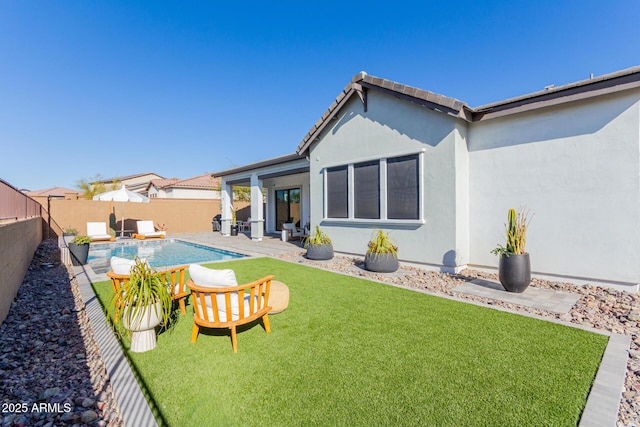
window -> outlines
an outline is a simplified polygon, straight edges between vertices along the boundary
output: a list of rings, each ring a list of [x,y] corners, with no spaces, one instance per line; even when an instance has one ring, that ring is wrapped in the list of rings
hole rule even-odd
[[[387,160],[387,217],[390,219],[419,219],[419,159],[417,155],[403,157],[390,159]]]
[[[402,220],[422,221],[422,155],[418,153],[407,155],[350,164],[325,169],[325,217],[337,219],[368,220]]]
[[[354,179],[354,217],[366,219],[380,219],[380,181],[379,172],[380,166],[379,161],[356,164],[353,169]]]
[[[326,178],[327,182],[327,216],[331,218],[348,218],[348,169],[346,165],[341,167],[333,168],[327,170]]]

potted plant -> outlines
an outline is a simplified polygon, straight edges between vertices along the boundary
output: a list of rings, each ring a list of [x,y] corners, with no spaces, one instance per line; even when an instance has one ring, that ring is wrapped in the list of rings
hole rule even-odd
[[[130,270],[129,279],[123,282],[120,292],[115,293],[110,305],[110,318],[113,323],[120,323],[131,336],[131,342],[130,351],[135,352],[145,352],[156,347],[156,336],[155,327],[159,325],[167,325],[171,314],[172,302],[171,292],[166,283],[162,274],[155,271],[145,262],[136,257],[135,263]]]
[[[525,252],[526,234],[530,222],[529,215],[529,211],[523,208],[516,212],[512,207],[508,212],[508,221],[505,225],[506,233],[506,246],[498,245],[499,246],[490,252],[500,257],[499,264],[499,279],[504,288],[510,292],[521,293],[525,291],[531,280],[531,271],[529,254]]]
[[[238,229],[236,213],[236,208],[232,208],[231,229],[231,236],[237,236],[238,234]]]
[[[306,237],[304,242],[304,246],[307,250],[306,257],[312,260],[327,260],[332,259],[334,255],[332,242],[329,236],[319,228],[317,224],[314,233]]]
[[[67,227],[63,232],[63,236],[76,236],[78,233],[77,229],[71,227]]]
[[[395,272],[398,268],[398,248],[393,242],[387,233],[381,230],[377,230],[374,234],[373,238],[368,242],[368,248],[365,257],[365,269],[374,272]]]
[[[90,238],[85,235],[77,235],[68,243],[68,247],[70,252],[72,256],[72,261],[73,265],[83,265],[87,264],[88,255],[90,243]]]

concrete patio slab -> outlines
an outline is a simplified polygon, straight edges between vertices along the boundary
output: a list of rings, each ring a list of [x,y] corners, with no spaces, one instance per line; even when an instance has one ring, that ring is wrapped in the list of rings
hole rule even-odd
[[[481,279],[475,279],[469,282],[451,289],[455,292],[493,299],[523,306],[551,311],[563,314],[568,312],[580,298],[580,295],[548,289],[529,287],[522,293],[515,293],[506,291],[500,283]]]

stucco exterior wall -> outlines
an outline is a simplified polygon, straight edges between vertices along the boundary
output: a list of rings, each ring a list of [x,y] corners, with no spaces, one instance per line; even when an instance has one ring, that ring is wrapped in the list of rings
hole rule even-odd
[[[321,225],[331,237],[336,251],[363,255],[366,251],[366,246],[375,229],[380,228],[390,232],[393,239],[399,247],[399,260],[442,266],[452,267],[468,258],[468,247],[466,233],[458,234],[456,212],[459,208],[466,212],[465,203],[460,204],[459,197],[464,197],[467,178],[464,168],[466,164],[465,125],[461,120],[410,103],[376,91],[369,91],[367,113],[358,97],[353,97],[339,113],[339,118],[322,133],[318,142],[314,143],[310,151],[311,223]],[[323,218],[323,195],[324,189],[323,168],[423,151],[423,179],[422,183],[424,223],[370,220],[362,221],[334,220]],[[455,166],[458,162],[463,168],[458,171]],[[462,222],[467,215],[464,211],[461,215]]]
[[[212,190],[199,189],[177,188],[168,188],[164,197],[171,198],[194,199],[220,199],[220,191]],[[158,197],[162,197],[160,194]]]
[[[527,251],[531,254],[532,270],[536,273],[602,280],[606,282],[640,283],[638,256],[640,252],[640,202],[639,137],[640,121],[639,90],[625,92],[475,123],[470,128],[468,141],[469,151],[469,211],[470,265],[497,268],[498,259],[489,253],[498,243],[502,243],[508,208],[527,205],[534,214],[527,237]]]
[[[4,321],[9,312],[11,304],[15,298],[27,272],[35,252],[42,239],[42,218],[37,217],[0,225],[0,325]]]

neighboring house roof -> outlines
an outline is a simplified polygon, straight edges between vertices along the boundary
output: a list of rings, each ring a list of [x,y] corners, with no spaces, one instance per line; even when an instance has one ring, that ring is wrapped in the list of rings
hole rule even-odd
[[[171,188],[201,189],[210,190],[217,190],[220,186],[220,180],[213,177],[211,173],[208,173],[198,176],[181,180],[177,178],[161,179],[151,181],[148,186],[147,189],[152,185],[159,189],[165,190]]]
[[[149,189],[152,185],[159,189],[166,187],[175,182],[179,181],[179,179],[177,178],[166,178],[162,179],[155,179],[151,180],[147,186],[146,190],[148,191]]]
[[[111,183],[115,181],[119,181],[121,182],[147,176],[153,176],[157,177],[154,179],[163,179],[163,177],[162,176],[152,172],[148,172],[146,173],[142,173],[126,176],[114,177],[98,181],[95,181],[95,183],[103,183],[107,184]]]
[[[365,113],[367,109],[367,90],[377,90],[440,112],[457,117],[468,122],[474,122],[563,103],[640,87],[640,65],[612,73],[556,87],[550,86],[541,91],[473,108],[458,100],[389,80],[369,75],[364,72],[356,74],[316,123],[311,128],[298,146],[296,152],[300,155],[305,154],[312,142],[316,140],[320,134],[352,96],[357,95],[364,105]]]
[[[64,197],[66,194],[71,193],[80,195],[82,192],[77,190],[61,187],[52,187],[47,189],[37,190],[27,192],[27,195],[32,196],[43,196],[60,197]]]

